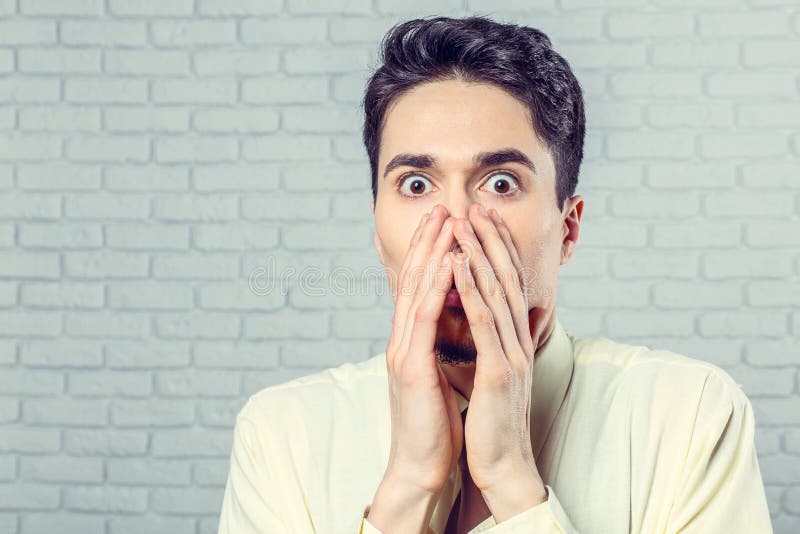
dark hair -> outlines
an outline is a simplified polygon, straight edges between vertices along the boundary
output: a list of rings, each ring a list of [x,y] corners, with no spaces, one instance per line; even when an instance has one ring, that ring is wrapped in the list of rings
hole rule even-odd
[[[505,90],[525,104],[529,109],[534,131],[547,147],[553,157],[556,176],[556,196],[559,209],[563,208],[565,199],[573,195],[577,184],[585,133],[584,105],[581,88],[566,60],[552,49],[550,39],[540,30],[520,25],[499,23],[480,16],[453,18],[440,16],[409,20],[393,26],[382,39],[379,60],[382,64],[369,79],[362,102],[365,111],[363,137],[371,168],[373,201],[377,194],[378,154],[386,110],[395,99],[422,83],[455,79],[477,83],[490,83]]]

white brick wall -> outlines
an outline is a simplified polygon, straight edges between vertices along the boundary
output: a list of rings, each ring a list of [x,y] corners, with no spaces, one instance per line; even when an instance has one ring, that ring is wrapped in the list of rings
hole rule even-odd
[[[392,314],[387,287],[364,282],[348,295],[302,291],[302,268],[380,269],[372,243],[368,162],[360,139],[362,91],[385,30],[402,19],[431,14],[482,14],[543,29],[573,66],[586,94],[588,131],[579,191],[587,202],[577,255],[561,272],[559,314],[575,336],[599,335],[684,353],[725,367],[743,387],[756,410],[758,451],[776,534],[800,530],[800,290],[800,76],[800,8],[796,0],[448,0],[429,13],[430,2],[385,0],[0,0],[0,534],[73,533],[215,534],[235,416],[248,395],[266,386],[347,361],[359,361],[384,350]],[[275,285],[269,294],[254,292],[252,274]],[[271,277],[264,275],[268,257],[274,259]]]

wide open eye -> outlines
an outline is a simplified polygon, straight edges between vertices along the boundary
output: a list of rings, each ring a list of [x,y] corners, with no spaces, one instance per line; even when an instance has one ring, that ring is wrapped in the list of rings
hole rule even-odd
[[[408,197],[418,197],[423,195],[430,187],[432,185],[428,179],[423,176],[418,174],[411,173],[400,179],[402,180],[398,188],[401,194]]]
[[[514,194],[520,188],[516,177],[508,172],[502,171],[493,175],[487,180],[486,185],[492,193],[502,196]]]

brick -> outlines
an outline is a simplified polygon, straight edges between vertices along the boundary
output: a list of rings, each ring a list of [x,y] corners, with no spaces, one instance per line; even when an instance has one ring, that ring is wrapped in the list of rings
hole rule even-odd
[[[71,311],[65,315],[65,330],[67,334],[84,337],[143,337],[150,334],[150,325],[149,316],[145,313],[139,313],[115,311],[109,312]]]
[[[286,305],[286,296],[280,292],[276,291],[266,293],[254,291],[245,281],[235,284],[222,284],[206,285],[200,289],[199,296],[200,307],[204,309],[211,309],[231,311],[238,310],[274,310]]]
[[[199,75],[206,76],[229,75],[258,75],[278,72],[279,66],[279,57],[277,48],[272,49],[252,50],[200,50],[194,54],[194,69]],[[242,83],[249,83],[246,78]]]
[[[5,426],[0,437],[0,451],[12,453],[39,454],[48,454],[57,453],[60,449],[61,438],[59,429],[51,429],[32,427],[27,427]]]
[[[758,67],[767,66],[800,66],[800,45],[795,38],[787,40],[772,40],[768,41],[764,40],[745,42],[743,46],[743,56],[745,65]]]
[[[39,160],[55,159],[61,156],[61,138],[50,135],[12,133],[14,134],[0,135],[0,160],[30,160],[34,161]]]
[[[287,73],[292,74],[331,73],[353,72],[362,69],[369,63],[367,49],[355,47],[326,47],[309,45],[287,49],[284,53],[284,67]]]
[[[327,219],[330,215],[330,199],[328,195],[316,195],[308,193],[297,193],[275,192],[268,195],[254,196],[249,196],[242,201],[242,214],[244,218],[252,220],[281,220],[302,221],[307,220],[318,221]],[[297,209],[292,207],[302,203],[303,207],[302,213],[298,213]]]
[[[193,311],[188,313],[172,314],[159,314],[156,318],[156,328],[158,335],[167,338],[201,338],[205,339],[222,338],[238,338],[240,329],[238,317],[229,314]]]
[[[660,308],[678,308],[682,309],[718,307],[734,307],[742,305],[742,284],[738,282],[722,282],[712,283],[705,281],[671,281],[669,282],[656,282],[653,286],[654,304]]]
[[[604,248],[613,247],[619,247],[626,248],[630,247],[637,248],[644,246],[647,240],[647,229],[640,224],[626,221],[597,221],[581,228],[580,239],[584,247],[600,247]]]
[[[647,38],[660,37],[683,36],[691,35],[694,30],[694,18],[692,14],[686,13],[636,13],[612,12],[607,16],[608,32],[612,38],[630,38],[643,37]]]
[[[604,69],[622,67],[639,67],[646,64],[646,48],[643,44],[633,43],[606,43],[600,44],[594,43],[590,44],[578,43],[562,43],[559,48],[559,54],[568,61],[572,69],[579,71],[586,69]]]
[[[105,227],[106,246],[113,248],[138,250],[153,249],[187,249],[189,244],[189,227],[181,225],[153,224],[144,225],[138,224],[110,224]]]
[[[652,227],[653,246],[660,248],[727,248],[740,246],[742,230],[740,223],[730,222],[705,222],[700,225],[693,222],[656,223]]]
[[[146,165],[110,165],[105,167],[105,188],[114,191],[184,191],[188,189],[189,183],[189,175],[188,168],[176,166]]]
[[[739,47],[738,43],[719,41],[696,42],[684,40],[678,41],[660,41],[653,44],[651,50],[651,61],[653,65],[658,67],[689,66],[701,67],[737,66],[739,59]]]
[[[787,136],[779,133],[718,133],[714,134],[705,134],[700,137],[700,153],[707,158],[754,157],[769,157],[786,155],[789,151]]]
[[[195,196],[167,196],[156,198],[154,204],[154,217],[161,220],[178,221],[214,221],[231,220],[236,218],[238,210],[236,197],[232,195],[197,195]]]
[[[103,512],[115,514],[120,513],[144,513],[148,507],[147,490],[143,488],[130,488],[105,485],[99,487],[89,486],[79,486],[67,487],[62,490],[64,499],[63,506],[65,510],[75,510],[96,512]]]
[[[89,191],[99,189],[101,184],[100,168],[92,165],[77,165],[60,163],[46,164],[33,164],[18,164],[17,177],[18,188],[25,190],[85,190]]]
[[[168,532],[172,534],[196,534],[195,525],[197,519],[189,517],[185,518],[181,517],[157,516],[120,516],[107,519],[109,534],[135,534],[145,532]]]
[[[730,278],[745,278],[782,277],[789,276],[792,271],[792,257],[787,254],[777,254],[773,252],[743,249],[744,250],[720,251],[707,252],[703,258],[703,270],[707,278],[717,279]]]
[[[241,378],[240,374],[236,372],[213,370],[180,370],[176,371],[156,371],[155,378],[158,392],[161,397],[196,397],[235,396],[239,395]]]
[[[108,288],[109,307],[117,309],[139,310],[143,311],[150,310],[176,310],[192,308],[193,304],[192,288],[185,285],[179,285],[148,282],[137,283],[116,284]]]
[[[153,394],[152,378],[150,372],[131,372],[126,370],[122,373],[105,371],[93,371],[75,371],[70,373],[68,377],[68,392],[75,397],[111,397],[115,398],[126,397],[145,397]]]
[[[17,63],[19,72],[28,73],[62,74],[71,73],[99,73],[101,69],[100,51],[88,49],[43,49],[27,48],[18,50]]]
[[[672,128],[680,127],[703,128],[734,127],[734,112],[733,105],[729,103],[715,103],[709,102],[694,104],[655,104],[648,106],[647,113],[648,123],[654,126]]]
[[[283,309],[267,314],[261,314],[257,316],[244,316],[244,333],[246,339],[291,339],[298,338],[305,339],[324,338],[329,335],[329,320],[326,314],[319,312],[300,312],[289,309]]]
[[[647,166],[647,185],[655,188],[683,190],[687,188],[695,189],[726,189],[734,187],[736,183],[736,169],[734,165],[722,162],[718,163],[678,163],[667,162],[663,163],[654,163]]]
[[[710,73],[706,79],[706,90],[711,97],[755,97],[759,98],[782,97],[790,97],[796,94],[796,83],[794,74],[783,72],[747,72],[725,73]]]
[[[610,84],[612,93],[620,96],[673,97],[700,96],[702,92],[702,77],[693,73],[671,72],[652,73],[626,72],[611,75]]]
[[[149,199],[140,195],[127,195],[102,193],[90,194],[75,194],[65,195],[65,210],[67,217],[78,219],[102,219],[107,220],[144,219],[148,217],[149,211]]]
[[[320,136],[278,133],[262,136],[258,138],[250,138],[243,141],[242,155],[246,161],[259,161],[275,159],[276,155],[280,155],[280,159],[285,160],[311,162],[315,159],[320,160],[327,160],[331,153],[329,138]]]
[[[104,13],[104,0],[73,0],[66,2],[55,0],[19,0],[20,3],[19,8],[21,13],[25,15],[42,15],[49,16],[56,15],[79,16],[102,16]]]
[[[229,468],[229,462],[224,460],[207,460],[202,463],[194,465],[193,474],[193,479],[196,484],[200,486],[208,486],[223,487],[226,485],[226,481]]]
[[[0,20],[0,45],[52,44],[57,41],[56,21],[44,21],[12,19],[7,20]]]
[[[144,46],[147,41],[147,30],[145,22],[133,21],[123,21],[110,19],[94,20],[66,19],[60,21],[60,37],[62,42],[69,45],[136,46]]]
[[[233,191],[238,192],[244,190],[251,191],[270,191],[279,188],[279,180],[280,166],[264,164],[260,165],[220,164],[218,165],[197,165],[193,167],[193,183],[196,190],[203,192]]]
[[[81,400],[70,398],[54,398],[52,399],[24,399],[22,407],[23,421],[30,424],[88,427],[105,425],[107,421],[107,407],[105,402],[94,400]]]
[[[34,283],[24,284],[21,289],[21,303],[28,307],[59,308],[101,308],[104,303],[103,285],[97,284],[90,284],[64,281],[59,283]]]
[[[220,254],[211,254],[205,253],[196,255],[192,254],[163,254],[153,258],[153,274],[156,278],[169,279],[230,279],[236,277],[238,262],[235,256]]]
[[[281,0],[198,0],[198,12],[203,15],[224,16],[265,15],[280,13],[282,6]]]
[[[21,517],[21,532],[53,532],[57,531],[68,532],[102,532],[105,524],[105,518],[88,513],[55,512],[57,513],[47,512],[49,513],[28,513]]]
[[[318,76],[298,76],[288,77],[275,75],[265,79],[254,78],[242,80],[242,101],[246,103],[272,103],[276,104],[291,103],[314,103],[326,101],[328,93],[328,82],[326,77]]]
[[[219,45],[234,43],[236,39],[236,22],[231,20],[203,20],[187,21],[154,21],[151,25],[151,35],[156,45],[163,46]]]
[[[277,227],[270,228],[260,224],[256,225],[246,225],[238,223],[216,225],[196,225],[193,231],[193,245],[197,248],[203,250],[233,251],[258,250],[267,250],[276,248],[279,243]]]
[[[60,267],[58,255],[54,253],[34,252],[17,252],[12,254],[0,252],[0,278],[5,277],[31,279],[40,278],[57,278],[60,274]]]
[[[67,248],[96,248],[102,246],[102,230],[101,225],[77,223],[60,224],[56,226],[50,223],[19,224],[18,240],[20,245],[27,247],[32,247],[56,249]]]
[[[787,425],[795,425],[800,424],[800,413],[797,409],[797,398],[793,396],[784,398],[757,398],[751,399],[755,420],[764,426]]]
[[[268,369],[278,367],[279,348],[275,345],[242,341],[230,342],[221,342],[205,341],[194,344],[193,360],[195,365],[201,368],[219,368]]]
[[[326,340],[300,340],[287,342],[281,356],[281,361],[283,365],[295,368],[323,368],[334,367],[346,362],[355,363],[362,361],[372,355],[363,341],[353,340],[328,339]],[[382,330],[386,328],[384,324]]]
[[[287,249],[300,249],[341,250],[368,247],[373,236],[370,228],[357,224],[327,224],[297,223],[283,229],[283,242]]]
[[[800,233],[792,232],[785,232],[786,226],[785,222],[781,221],[779,222],[753,222],[747,223],[745,230],[745,243],[750,246],[760,248],[783,248],[789,246],[800,246]]]
[[[62,374],[56,372],[44,370],[11,369],[13,370],[5,370],[0,377],[0,389],[6,395],[56,395],[62,393],[64,389],[64,379]]]
[[[190,104],[219,104],[234,103],[237,98],[237,82],[233,80],[218,80],[208,79],[199,84],[193,80],[180,80],[158,79],[153,81],[152,92],[154,102],[167,103],[174,103],[183,105]]]
[[[100,110],[93,108],[68,108],[48,106],[44,107],[24,108],[19,111],[20,130],[28,131],[83,132],[98,132],[100,128]]]
[[[143,459],[135,458],[126,458],[122,459],[110,459],[107,464],[108,478],[110,483],[141,486],[184,486],[190,484],[191,476],[190,466],[188,462],[173,460],[162,460],[147,458]]]
[[[383,36],[391,27],[394,20],[390,17],[382,17],[378,18],[370,17],[331,17],[328,22],[329,28],[329,38],[332,43],[352,43],[373,44],[378,43]],[[363,80],[360,81],[363,90]]]
[[[111,278],[125,278],[146,277],[148,273],[148,255],[110,251],[100,252],[72,252],[64,254],[65,275],[81,278],[96,278],[100,279]]]
[[[785,282],[773,281],[765,281],[761,282],[751,282],[747,287],[748,301],[751,305],[757,306],[778,307],[782,306],[791,307],[797,303],[800,296],[800,291],[796,284],[792,285]],[[787,278],[792,275],[786,274]]]
[[[145,138],[134,139],[130,138],[107,136],[98,136],[96,137],[74,137],[67,140],[66,151],[69,158],[76,161],[103,162],[117,162],[146,161],[150,159],[150,141]]]
[[[633,335],[648,336],[683,336],[692,335],[694,328],[694,318],[684,311],[659,310],[655,311],[630,310],[608,311],[606,317],[607,335],[616,337]]]
[[[785,367],[794,365],[796,361],[796,357],[799,348],[797,339],[789,338],[780,340],[764,340],[748,342],[745,347],[745,358],[748,364],[757,367],[780,367],[782,372],[785,372]],[[782,284],[784,288],[787,284]]]
[[[765,11],[747,10],[749,11],[718,13],[702,13],[698,14],[699,24],[699,35],[710,37],[734,37],[741,38],[749,36],[772,35],[784,35],[789,33],[788,18],[785,13],[777,10]]]
[[[633,193],[623,193],[614,193],[611,199],[611,213],[615,216],[625,217],[676,218],[690,217],[699,214],[700,200],[698,194],[671,192],[661,192],[649,193],[645,192]]]
[[[104,77],[102,78],[73,78],[65,80],[65,100],[69,102],[84,103],[140,103],[147,100],[147,80],[132,78],[114,78]]]
[[[224,457],[229,455],[233,435],[227,430],[203,430],[161,430],[154,434],[152,446],[154,457]]]
[[[191,425],[194,421],[194,402],[190,400],[168,399],[148,399],[144,400],[113,400],[110,405],[111,421],[114,425],[126,427],[163,427]]]
[[[29,78],[15,77],[11,78],[0,79],[0,99],[7,102],[57,102],[60,98],[60,80],[47,78]],[[2,30],[0,24],[0,35],[2,35]]]
[[[181,342],[161,340],[155,341],[139,341],[113,340],[106,343],[104,350],[106,365],[112,369],[140,369],[163,368],[176,368],[187,367],[190,362],[190,345],[186,342]]]
[[[587,123],[591,124],[598,128],[619,128],[639,126],[642,122],[642,110],[640,106],[631,102],[607,101],[591,101],[586,103],[586,117]]]
[[[740,311],[711,311],[707,312],[699,318],[699,332],[705,336],[729,336],[733,335],[745,337],[752,336],[781,336],[786,334],[786,318],[784,313],[764,310],[753,311],[745,309]]]
[[[240,109],[218,109],[200,110],[194,113],[193,124],[194,129],[203,132],[242,133],[269,132],[278,131],[280,114],[272,107],[260,108],[248,107]]]
[[[362,14],[360,15],[372,14],[372,6],[370,1],[366,0],[334,0],[323,2],[316,0],[289,0],[286,8],[288,12],[294,15],[328,14],[343,15],[347,15]],[[459,3],[458,7],[461,7]]]
[[[789,103],[760,103],[756,104],[744,104],[738,107],[738,124],[745,127],[791,127],[800,123],[800,111],[797,106],[792,105]]]
[[[11,510],[18,512],[25,510],[54,510],[58,508],[60,499],[59,494],[59,488],[54,486],[42,484],[23,482],[18,481],[11,485],[0,484],[0,510]]]
[[[21,356],[21,362],[27,367],[79,368],[94,368],[103,366],[102,346],[98,343],[93,341],[75,340],[65,340],[49,341],[30,340],[23,343],[20,348]]]
[[[173,0],[166,2],[155,0],[109,0],[109,10],[113,15],[134,16],[142,16],[146,17],[155,16],[187,16],[193,14],[194,0]]]
[[[791,216],[795,213],[793,198],[783,193],[775,193],[763,192],[757,195],[743,191],[730,191],[728,192],[721,192],[706,196],[704,200],[704,212],[710,217],[770,217]]]
[[[610,133],[606,138],[608,157],[614,159],[637,158],[672,158],[691,157],[694,153],[694,137],[688,134],[648,132],[620,132]]]
[[[310,43],[325,43],[327,36],[327,19],[323,17],[291,17],[289,18],[255,19],[246,19],[241,23],[242,42],[248,44],[276,44],[280,45]]]
[[[363,120],[358,110],[352,107],[336,106],[284,106],[282,111],[283,121],[281,125],[281,130],[289,132],[302,132],[307,133],[311,132],[326,133],[346,132],[355,133],[359,131]]]
[[[188,74],[190,70],[190,59],[188,53],[180,51],[152,50],[105,50],[103,61],[105,72],[112,74],[135,75],[139,74],[162,75],[179,75]]]
[[[21,457],[20,462],[20,478],[27,480],[50,482],[64,482],[87,483],[103,481],[103,460],[95,458],[49,457],[39,458]]]
[[[20,401],[15,399],[0,399],[0,422],[4,424],[18,421],[20,417]],[[0,460],[0,480],[5,476],[3,474],[8,464],[4,464],[4,460]],[[14,478],[15,475],[12,473],[10,478]],[[7,463],[9,460],[5,460]]]
[[[202,515],[214,515],[219,513],[219,504],[222,500],[224,495],[224,488],[190,488],[186,489],[170,488],[160,488],[152,490],[153,507],[155,511],[171,514],[188,515],[194,517]]]

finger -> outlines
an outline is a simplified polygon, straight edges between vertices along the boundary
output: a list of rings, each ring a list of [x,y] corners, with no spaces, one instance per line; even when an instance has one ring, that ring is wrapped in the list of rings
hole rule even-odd
[[[395,297],[396,301],[400,293],[400,281],[404,272],[407,268],[411,258],[411,252],[419,241],[426,223],[430,216],[430,213],[426,213],[422,217],[411,239],[400,271],[397,276],[397,281],[395,285],[396,289],[396,293]],[[404,320],[401,320],[398,314],[399,307],[395,304],[395,309],[392,318],[392,325],[390,337],[387,346],[387,357],[389,352],[393,352],[393,349],[402,337],[402,328],[404,325]]]
[[[439,233],[443,216],[446,211],[443,206],[436,205],[431,211],[427,220],[423,223],[415,242],[411,243],[404,262],[404,267],[399,278],[397,296],[393,318],[393,325],[398,325],[399,331],[394,342],[399,343],[403,338],[403,331],[407,323],[407,314],[419,285],[419,281],[423,276],[422,269],[428,256],[432,241]]]
[[[502,344],[503,357],[515,359],[521,356],[523,350],[520,345],[511,311],[507,302],[504,289],[494,274],[493,268],[468,220],[461,220],[455,231],[455,235],[462,249],[467,251],[468,257],[466,264],[470,269],[470,274],[484,303],[488,306],[494,319],[493,327],[496,329]]]
[[[411,332],[411,325],[414,319],[413,314],[427,294],[434,283],[437,269],[439,268],[448,249],[454,240],[453,231],[454,218],[448,217],[442,226],[439,234],[431,249],[430,255],[425,268],[424,275],[420,283],[413,300],[406,313],[406,322],[403,340],[400,345],[402,350],[403,347],[408,347],[408,343]]]
[[[439,366],[434,358],[427,361],[434,345],[438,323],[444,304],[446,294],[449,290],[452,278],[452,258],[448,255],[442,259],[441,263],[437,267],[434,282],[428,290],[419,305],[411,315],[411,325],[408,329],[407,351],[401,351],[406,354],[404,365],[411,365],[418,369],[423,368],[427,365]]]
[[[503,241],[492,218],[480,212],[480,205],[470,209],[469,213],[474,231],[491,266],[492,271],[502,286],[514,326],[519,349],[506,354],[510,359],[520,355],[519,350],[529,359],[533,357],[533,344],[530,338],[527,299],[521,285],[519,272],[514,264],[509,250]]]
[[[502,344],[495,326],[495,320],[491,310],[484,300],[476,286],[469,264],[471,258],[465,251],[453,256],[453,268],[455,281],[469,325],[471,333],[478,355],[476,362],[476,377],[482,377],[501,372],[508,368],[509,363],[503,352]]]
[[[507,249],[516,270],[519,276],[519,282],[520,286],[523,290],[523,294],[527,295],[525,291],[526,285],[522,262],[519,257],[518,251],[508,228],[498,212],[493,207],[488,213],[495,223],[496,228]]]

